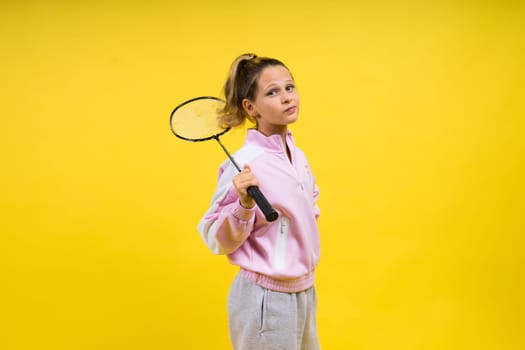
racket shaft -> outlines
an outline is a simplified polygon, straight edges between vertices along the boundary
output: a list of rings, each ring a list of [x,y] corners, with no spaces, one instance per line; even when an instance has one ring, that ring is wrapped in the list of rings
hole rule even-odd
[[[247,188],[248,194],[252,197],[260,209],[263,213],[267,221],[271,222],[277,219],[278,214],[265,197],[257,186],[251,186]]]

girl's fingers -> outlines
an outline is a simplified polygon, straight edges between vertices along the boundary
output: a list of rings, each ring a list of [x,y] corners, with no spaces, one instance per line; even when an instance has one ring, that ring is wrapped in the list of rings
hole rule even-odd
[[[234,177],[234,181],[237,183],[238,187],[243,187],[241,188],[245,189],[250,186],[258,186],[258,182],[257,180],[251,171],[251,170],[248,164],[244,165],[243,170]]]
[[[251,208],[255,205],[253,199],[247,192],[247,188],[251,186],[259,186],[258,181],[251,171],[250,167],[248,165],[244,165],[243,170],[239,173],[234,176],[233,180],[233,184],[237,192],[240,201],[243,206],[247,208]]]

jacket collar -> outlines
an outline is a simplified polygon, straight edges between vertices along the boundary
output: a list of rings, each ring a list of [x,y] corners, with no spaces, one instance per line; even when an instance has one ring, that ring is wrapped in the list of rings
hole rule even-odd
[[[264,148],[266,150],[271,152],[286,153],[286,149],[284,146],[280,135],[274,135],[266,136],[255,129],[248,129],[245,144],[255,144],[260,147]],[[295,152],[295,146],[292,134],[288,129],[286,136],[286,142],[292,154]]]

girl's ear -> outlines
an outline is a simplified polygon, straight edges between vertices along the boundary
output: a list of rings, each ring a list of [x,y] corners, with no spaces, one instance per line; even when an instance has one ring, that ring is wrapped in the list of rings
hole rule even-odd
[[[256,117],[257,115],[257,113],[254,105],[249,99],[245,99],[242,101],[242,105],[247,114],[252,117]]]

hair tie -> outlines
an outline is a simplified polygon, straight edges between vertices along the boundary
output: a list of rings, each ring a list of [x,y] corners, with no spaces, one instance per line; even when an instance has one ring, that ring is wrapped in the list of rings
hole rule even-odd
[[[240,63],[244,65],[245,63],[254,59],[257,58],[257,55],[253,54],[254,53],[251,53],[243,55],[245,56],[241,61]]]

